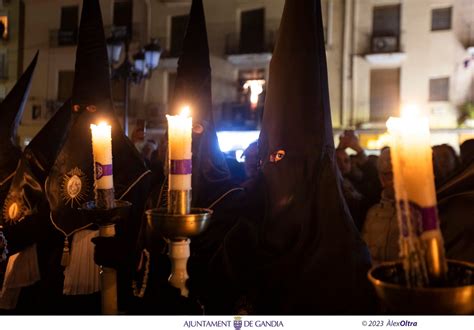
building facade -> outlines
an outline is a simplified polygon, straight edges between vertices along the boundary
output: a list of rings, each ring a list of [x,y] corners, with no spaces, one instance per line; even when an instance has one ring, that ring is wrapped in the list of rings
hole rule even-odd
[[[468,0],[322,0],[322,5],[333,124],[336,136],[345,128],[357,129],[365,146],[385,130],[384,123],[390,115],[398,115],[402,104],[417,104],[422,112],[430,116],[437,143],[444,142],[456,145],[474,134],[466,124],[470,123],[469,103],[474,103],[474,59],[469,51],[474,44],[474,2]],[[212,88],[215,119],[220,130],[258,130],[262,113],[272,51],[277,38],[284,0],[204,0],[212,69]],[[137,120],[146,120],[149,134],[156,135],[162,131],[169,103],[172,98],[177,65],[191,4],[191,0],[101,0],[106,37],[127,31],[130,59],[152,38],[157,38],[163,49],[159,66],[149,77],[130,87],[129,115],[131,131]],[[20,131],[22,141],[28,141],[71,93],[81,0],[25,0],[25,35],[22,62],[27,63],[39,48],[40,56],[29,100]],[[120,116],[125,104],[125,81],[118,80],[113,82],[113,96]],[[261,91],[251,103],[252,85],[249,81],[256,82]]]
[[[14,85],[23,70],[23,55],[22,53],[24,19],[24,10],[23,3],[19,0],[9,0],[11,1],[2,0],[0,3],[0,99],[3,99]]]

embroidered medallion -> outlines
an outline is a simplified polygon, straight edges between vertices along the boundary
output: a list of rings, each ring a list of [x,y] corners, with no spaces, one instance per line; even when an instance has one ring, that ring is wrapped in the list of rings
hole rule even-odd
[[[24,216],[26,212],[26,209],[23,203],[16,198],[11,196],[8,196],[5,201],[3,209],[3,217],[7,224],[14,224],[21,220]]]
[[[63,179],[62,188],[62,197],[66,204],[70,204],[70,207],[73,208],[79,206],[86,201],[88,190],[88,181],[86,176],[84,172],[76,167],[64,175]]]

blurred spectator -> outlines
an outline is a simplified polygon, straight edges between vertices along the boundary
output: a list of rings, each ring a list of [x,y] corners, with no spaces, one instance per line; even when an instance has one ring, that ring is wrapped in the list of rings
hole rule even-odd
[[[390,152],[389,148],[383,148],[378,163],[378,173],[383,189],[381,199],[379,203],[370,208],[365,221],[362,232],[362,236],[367,244],[371,254],[374,265],[385,261],[395,260],[399,258],[399,232],[395,200],[395,195],[393,183],[393,175],[390,157]]]
[[[157,145],[155,141],[151,139],[148,139],[144,144],[141,150],[139,150],[146,163],[150,168],[151,165],[151,161],[152,153],[157,150]]]
[[[366,213],[370,206],[378,202],[380,198],[381,188],[378,177],[377,168],[374,157],[368,158],[360,144],[359,140],[353,131],[347,129],[340,137],[340,142],[336,151],[336,158],[339,169],[343,177],[342,187],[345,198],[355,222],[356,226],[361,229],[366,216]],[[354,150],[356,154],[350,158],[346,151],[347,148]]]
[[[433,152],[433,166],[434,170],[435,180],[436,187],[440,187],[456,172],[460,165],[459,160],[454,149],[450,146],[446,144],[438,145],[432,148]]]
[[[474,161],[474,139],[470,139],[463,142],[460,147],[460,152],[461,160],[463,167]]]

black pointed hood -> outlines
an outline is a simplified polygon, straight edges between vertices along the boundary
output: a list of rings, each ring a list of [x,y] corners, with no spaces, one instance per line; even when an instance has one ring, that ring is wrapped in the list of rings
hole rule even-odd
[[[127,195],[134,187],[139,186],[145,181],[141,180],[149,173],[142,158],[132,143],[124,134],[119,121],[114,114],[110,88],[110,79],[105,39],[100,6],[98,0],[84,0],[79,31],[79,39],[76,57],[76,70],[73,90],[72,105],[73,117],[71,127],[67,134],[63,145],[56,158],[45,185],[46,194],[51,210],[51,218],[56,227],[69,234],[80,228],[90,224],[91,219],[85,219],[76,210],[85,202],[94,200],[94,175],[92,145],[90,125],[105,121],[112,126],[113,173],[115,194],[117,199],[128,199]],[[133,203],[136,210],[142,209],[146,198],[142,196],[142,200],[128,200]]]
[[[209,56],[209,51],[205,18],[202,0],[192,0],[188,24],[183,43],[183,50],[178,62],[177,74],[173,104],[173,112],[177,113],[182,105],[189,105],[192,112],[193,124],[201,125],[204,129],[202,133],[193,135],[193,175],[192,179],[193,199],[193,206],[206,207],[229,187],[231,176],[223,155],[219,147],[212,112],[211,79],[211,70]]]
[[[8,226],[15,223],[21,219],[27,214],[34,214],[37,210],[38,206],[44,201],[43,189],[45,181],[53,165],[57,155],[64,141],[65,136],[71,125],[71,102],[67,101],[53,116],[25,148],[25,150],[19,162],[9,190],[5,202],[2,201],[3,210],[0,223],[3,223]],[[15,202],[17,206],[17,213],[9,213],[10,207]]]
[[[192,111],[193,121],[198,123],[205,121],[213,124],[212,114],[211,79],[211,72],[206,25],[202,0],[193,0],[190,11],[188,24],[185,36],[183,42],[183,49],[178,61],[177,76],[175,86],[172,113],[178,113],[183,104],[190,104]]]
[[[265,198],[265,215],[259,231],[262,256],[262,278],[268,279],[262,285],[263,308],[262,313],[307,314],[358,313],[367,312],[370,288],[366,275],[371,263],[367,248],[360,238],[344,201],[340,186],[340,175],[336,167],[329,101],[327,70],[320,0],[286,0],[277,42],[271,62],[262,129],[259,140],[259,153],[262,158],[262,182]]]
[[[0,105],[0,203],[3,203],[9,188],[9,183],[16,168],[21,155],[21,149],[16,142],[16,132],[21,120],[30,89],[33,75],[36,65],[38,57],[38,51],[31,63],[1,104]]]
[[[100,5],[98,0],[84,0],[83,3],[76,55],[75,73],[72,98],[73,104],[85,107],[92,105],[106,109],[112,109],[112,103],[109,65]]]
[[[33,76],[36,66],[39,52],[37,52],[30,64],[26,70],[19,79],[13,88],[0,105],[0,144],[9,139],[13,140],[16,135],[16,131],[20,122],[26,102],[28,98]]]

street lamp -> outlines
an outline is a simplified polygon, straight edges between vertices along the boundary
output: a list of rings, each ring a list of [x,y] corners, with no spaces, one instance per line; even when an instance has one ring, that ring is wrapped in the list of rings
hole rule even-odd
[[[144,79],[149,79],[153,70],[155,70],[158,66],[162,49],[159,44],[157,39],[152,39],[151,43],[147,45],[141,50],[133,56],[133,64],[130,60],[129,48],[130,44],[130,39],[126,37],[124,38],[120,38],[113,36],[107,39],[107,50],[111,67],[111,75],[113,80],[122,80],[125,82],[124,87],[124,94],[125,98],[124,103],[124,110],[123,125],[125,135],[128,135],[128,121],[129,103],[130,83],[132,82],[138,84]],[[118,66],[123,54],[125,54],[123,62]]]

